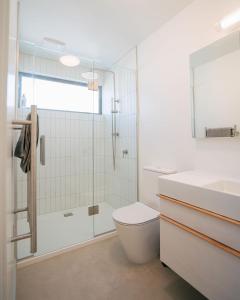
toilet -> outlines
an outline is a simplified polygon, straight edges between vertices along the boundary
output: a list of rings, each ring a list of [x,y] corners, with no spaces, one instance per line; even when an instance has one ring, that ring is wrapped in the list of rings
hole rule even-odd
[[[158,192],[158,176],[176,173],[174,170],[164,169],[156,167],[145,167],[143,171],[144,181],[148,186],[149,190],[145,195],[143,192],[144,201],[146,204],[139,202],[134,203],[118,209],[114,211],[112,215],[120,241],[127,256],[130,261],[139,264],[146,263],[159,256],[160,240],[160,225],[159,218],[160,214],[158,205],[159,201],[156,196]]]

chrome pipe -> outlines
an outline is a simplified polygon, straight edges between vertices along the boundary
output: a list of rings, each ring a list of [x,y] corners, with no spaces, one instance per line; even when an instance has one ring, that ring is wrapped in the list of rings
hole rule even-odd
[[[113,164],[113,168],[115,171],[116,167],[116,142],[115,129],[116,125],[114,124],[116,124],[115,115],[112,113],[111,113],[112,119],[112,148]],[[113,110],[114,105],[113,104],[114,98],[112,98],[112,104],[111,102],[112,108],[111,112],[112,112],[113,112],[114,108]],[[114,80],[115,82],[115,78],[114,76]],[[115,95],[115,92],[114,93]]]
[[[113,113],[114,109],[116,112],[116,79],[115,72],[111,72],[113,76],[113,96],[111,105],[112,107],[111,111],[112,119],[112,148],[113,166],[114,171],[116,168],[116,114]]]

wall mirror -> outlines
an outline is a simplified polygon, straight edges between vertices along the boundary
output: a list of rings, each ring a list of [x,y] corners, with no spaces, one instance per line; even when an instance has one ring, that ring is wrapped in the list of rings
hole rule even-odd
[[[190,56],[192,112],[192,117],[193,137],[197,138],[214,137],[234,137],[239,136],[240,124],[240,31],[237,31],[213,43],[208,46],[197,51]]]

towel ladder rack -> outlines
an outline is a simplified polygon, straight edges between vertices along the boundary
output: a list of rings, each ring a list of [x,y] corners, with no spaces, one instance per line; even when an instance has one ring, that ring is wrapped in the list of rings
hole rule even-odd
[[[27,207],[16,209],[12,213],[17,214],[21,212],[28,212],[28,219],[30,230],[30,232],[12,237],[11,241],[14,242],[21,240],[31,238],[30,253],[37,253],[37,216],[36,193],[36,156],[37,134],[37,106],[32,104],[31,109],[31,120],[15,120],[12,122],[13,128],[16,130],[21,129],[20,125],[24,126],[25,125],[31,125],[31,147],[30,151],[31,161],[31,166],[30,170],[27,174]]]

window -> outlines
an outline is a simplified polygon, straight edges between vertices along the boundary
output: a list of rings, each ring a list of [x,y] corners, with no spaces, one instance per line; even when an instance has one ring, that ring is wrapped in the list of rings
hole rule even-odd
[[[97,91],[88,90],[88,86],[87,83],[76,82],[38,75],[34,75],[27,73],[19,73],[19,85],[20,89],[19,106],[31,107],[29,106],[34,103],[41,109],[68,111],[101,114],[102,112],[102,90],[101,85]]]

